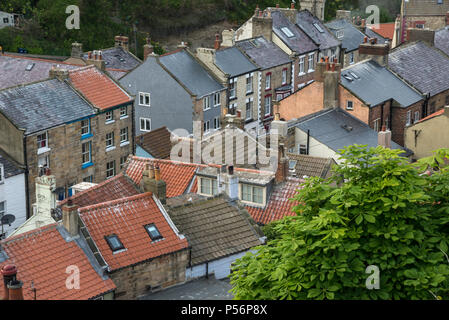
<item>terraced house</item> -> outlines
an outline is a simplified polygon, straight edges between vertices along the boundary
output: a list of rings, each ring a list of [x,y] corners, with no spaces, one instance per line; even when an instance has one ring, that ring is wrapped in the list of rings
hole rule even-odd
[[[131,71],[127,75],[120,79],[120,83],[132,94],[136,96],[135,105],[135,132],[137,136],[147,132],[165,126],[171,131],[178,129],[184,129],[193,134],[193,121],[201,121],[203,134],[208,134],[214,129],[218,128],[221,109],[226,103],[226,89],[214,75],[190,52],[183,43],[178,50],[161,56],[155,55],[149,45],[145,45],[146,61]]]
[[[129,154],[133,154],[133,98],[113,80],[93,66],[89,66],[70,71],[56,68],[51,69],[49,79],[0,91],[0,128],[3,133],[0,137],[0,148],[9,157],[26,168],[27,205],[28,217],[32,214],[29,202],[35,199],[35,180],[42,172],[43,168],[49,168],[56,177],[57,185],[54,191],[59,201],[72,194],[71,187],[80,181],[93,182],[100,182],[117,174]]]

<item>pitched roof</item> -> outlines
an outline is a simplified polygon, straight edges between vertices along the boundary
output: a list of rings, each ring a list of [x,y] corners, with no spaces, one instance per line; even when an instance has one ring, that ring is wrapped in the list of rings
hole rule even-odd
[[[109,266],[111,270],[116,270],[167,254],[188,248],[188,242],[184,237],[178,234],[176,228],[162,211],[150,193],[145,193],[138,195],[99,204],[87,207],[80,208],[80,216],[106,262]],[[122,243],[125,249],[121,251],[113,252],[107,242],[105,237],[110,235],[116,235]],[[154,241],[151,240],[145,226],[153,223],[164,238]]]
[[[171,151],[171,134],[169,130],[165,126],[160,128],[159,128],[143,134],[135,138],[136,144],[140,146],[152,156],[158,159],[169,159]]]
[[[359,97],[364,103],[369,104],[373,107],[388,100],[393,99],[399,103],[403,107],[407,107],[423,99],[423,97],[415,90],[389,70],[372,60],[368,60],[343,69],[341,73],[341,84]],[[345,77],[349,77],[353,81],[350,81]],[[352,73],[358,76],[357,80]]]
[[[271,15],[273,22],[273,31],[291,50],[296,52],[299,54],[304,54],[313,51],[318,50],[318,46],[304,31],[294,24],[280,11],[272,11]],[[291,36],[288,36],[283,30],[283,28],[287,28],[291,32]]]
[[[248,56],[263,70],[286,64],[291,63],[291,60],[288,55],[272,42],[268,41],[262,36],[255,38],[236,42],[236,46],[243,50],[247,56]]]
[[[419,123],[433,118],[444,114],[445,112],[445,108],[441,109],[440,110],[433,113],[424,118],[421,119],[417,122]]]
[[[125,176],[122,172],[114,177],[86,190],[77,193],[71,197],[63,200],[59,203],[59,207],[63,206],[70,198],[74,204],[80,207],[90,206],[96,204],[114,200],[123,198],[139,194],[138,190],[131,180]]]
[[[297,194],[297,190],[300,189],[300,184],[304,181],[299,179],[288,177],[285,182],[275,185],[269,198],[265,207],[258,207],[247,205],[246,206],[247,211],[251,214],[252,218],[259,224],[265,225],[271,222],[276,221],[288,216],[294,216],[297,214],[291,210],[292,208],[299,203],[290,200]]]
[[[436,47],[442,51],[447,55],[449,56],[449,26],[446,27],[436,31],[435,33],[435,37],[434,42]]]
[[[203,199],[197,199],[183,205],[175,206],[169,208],[169,214],[180,231],[182,233],[186,235],[192,248],[191,255],[192,265],[196,265],[222,258],[237,253],[246,251],[255,246],[263,244],[259,239],[263,234],[258,232],[252,224],[250,216],[237,207],[235,203],[231,203],[225,196],[221,195],[213,198]]]
[[[133,99],[129,94],[110,78],[95,67],[94,65],[89,66],[69,71],[69,78],[74,87],[78,90],[96,107],[100,109],[105,109],[123,104],[132,101]]]
[[[377,29],[371,29],[367,27],[366,27],[364,31],[366,35],[370,38],[376,38],[378,44],[385,44],[387,40],[387,39],[378,33],[377,34]]]
[[[230,77],[235,77],[255,71],[259,68],[254,64],[236,47],[230,47],[220,50],[216,51],[215,64],[225,73],[230,75]]]
[[[26,85],[11,88],[0,91],[0,112],[4,113],[17,127],[26,129],[25,134],[30,134],[83,118],[95,114],[94,108],[90,105],[72,88],[65,82],[55,79],[52,79]]]
[[[192,182],[195,172],[197,168],[205,165],[200,165],[192,163],[176,162],[178,161],[141,158],[133,156],[126,167],[126,175],[129,176],[138,186],[142,178],[142,174],[145,167],[146,163],[151,163],[160,167],[161,177],[166,183],[166,194],[167,198],[174,197],[181,195],[187,191]]]
[[[0,165],[3,165],[4,175],[5,179],[7,179],[14,176],[25,173],[25,170],[22,168],[16,163],[14,161],[2,156],[1,151],[0,149]]]
[[[327,158],[315,157],[307,155],[297,154],[293,154],[289,153],[288,156],[289,160],[296,161],[295,170],[296,177],[303,178],[304,176],[311,177],[315,177],[326,178],[330,172],[335,161],[331,158]]]
[[[419,16],[434,15],[440,15],[444,16],[449,10],[449,3],[447,0],[443,0],[440,5],[437,0],[409,0],[405,2],[405,11],[406,16],[413,15]]]
[[[363,43],[365,36],[365,34],[361,32],[358,28],[351,23],[344,19],[338,19],[340,20],[335,20],[326,24],[326,25],[337,38],[337,33],[342,31],[344,36],[340,39],[342,42],[342,48],[346,49],[346,52],[350,52],[358,49],[361,43]]]
[[[340,45],[340,41],[336,39],[333,35],[319,19],[313,15],[309,10],[303,10],[298,12],[296,18],[296,23],[315,43],[319,45],[319,49],[322,50],[334,47]]]
[[[102,57],[105,62],[106,68],[117,69],[126,71],[130,71],[143,62],[127,50],[125,50],[121,47],[112,47],[114,48],[109,48],[101,50],[102,52]],[[88,53],[84,54],[84,59],[88,59]]]
[[[449,57],[445,55],[436,48],[432,48],[423,42],[419,41],[408,45],[396,47],[389,55],[389,68],[391,69],[401,77],[410,83],[422,93],[429,93],[433,96],[444,91],[449,90]]]
[[[224,87],[220,84],[217,81],[206,69],[202,67],[192,55],[185,50],[181,50],[168,54],[164,55],[159,58],[159,62],[179,81],[191,92],[199,98],[217,91],[224,90]]]
[[[25,300],[34,300],[34,293],[30,289],[32,281],[36,290],[36,299],[41,300],[85,300],[115,290],[115,286],[111,279],[103,278],[96,271],[85,254],[76,241],[67,242],[60,233],[62,227],[56,223],[16,236],[11,237],[1,241],[1,248],[8,258],[2,261],[0,253],[0,267],[9,264],[14,264],[18,269],[17,278],[23,282],[23,293]],[[79,290],[71,290],[66,287],[67,275],[66,271],[68,266],[78,266],[81,275]],[[4,283],[0,281],[0,291],[4,291]]]
[[[383,37],[391,40],[393,39],[395,30],[395,22],[390,22],[392,23],[380,23],[376,25],[371,25],[367,27],[371,30],[372,30]]]
[[[336,152],[344,147],[356,144],[361,145],[367,145],[367,147],[378,147],[378,133],[372,129],[365,123],[354,117],[342,109],[327,109],[290,122],[289,125],[294,126],[305,132],[309,130],[310,136]],[[392,141],[391,146],[392,149],[400,149],[404,150],[406,156],[411,154],[410,150],[404,148]]]
[[[53,66],[59,66],[69,70],[79,68],[79,66],[67,64],[60,61],[55,61],[29,57],[17,56],[8,54],[0,55],[0,74],[2,75],[0,78],[0,89],[8,88],[23,84],[44,80],[49,78],[49,72]],[[29,67],[30,71],[27,71],[27,67]]]

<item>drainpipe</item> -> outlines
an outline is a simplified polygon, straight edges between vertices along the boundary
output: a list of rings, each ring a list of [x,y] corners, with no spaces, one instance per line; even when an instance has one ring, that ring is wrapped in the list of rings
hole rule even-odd
[[[29,173],[27,157],[26,141],[26,137],[24,134],[23,141],[24,158],[25,172],[25,181],[26,201],[26,214],[28,220],[31,217],[30,206],[29,177]]]
[[[310,137],[310,129],[308,129],[307,132],[307,155],[309,155],[309,151]]]

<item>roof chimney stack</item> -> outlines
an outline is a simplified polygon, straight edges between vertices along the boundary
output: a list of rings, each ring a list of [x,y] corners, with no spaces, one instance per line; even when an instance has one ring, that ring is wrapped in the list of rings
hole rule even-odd
[[[129,38],[125,36],[123,36],[119,35],[121,36],[115,36],[115,46],[116,48],[120,47],[126,51],[129,51]]]
[[[216,34],[215,37],[214,48],[215,50],[219,50],[220,48],[220,44],[221,46],[220,41],[219,34]]]
[[[220,177],[220,180],[223,181],[224,191],[229,197],[232,201],[238,199],[239,181],[238,177],[234,174],[234,167],[233,165],[229,165],[228,167],[227,165],[227,172],[221,172],[219,173]]]
[[[73,44],[72,42],[72,46],[71,57],[74,58],[78,58],[78,59],[82,57],[83,55],[82,44],[80,43],[74,42]]]
[[[69,199],[67,203],[62,209],[63,213],[63,217],[62,220],[64,228],[67,230],[71,237],[76,237],[79,233],[79,223],[78,206],[74,205],[72,201],[72,199]]]
[[[387,148],[391,148],[391,140],[392,134],[390,130],[386,130],[385,126],[383,126],[382,129],[382,131],[378,132],[378,145]]]
[[[7,265],[3,266],[0,272],[1,273],[3,277],[4,287],[5,292],[4,293],[3,300],[10,300],[10,295],[8,287],[8,284],[12,281],[16,281],[17,271],[17,269],[15,265]]]
[[[68,79],[69,77],[69,75],[68,70],[56,66],[52,66],[52,67],[49,72],[49,77],[58,79],[62,81]]]
[[[104,71],[105,69],[105,62],[103,59],[102,55],[102,51],[94,50],[93,53],[89,52],[87,62],[86,60],[87,65],[94,65],[100,70]]]
[[[360,45],[359,50],[359,56],[360,60],[370,59],[374,60],[378,63],[383,66],[388,66],[388,57],[390,50],[390,43],[378,44],[377,39],[375,40],[370,39],[369,42],[367,38],[367,42]]]
[[[140,185],[141,192],[151,192],[160,200],[162,204],[166,204],[166,183],[162,180],[161,175],[160,167],[156,165],[154,169],[152,164],[148,163],[145,168],[143,172],[143,176]]]
[[[153,54],[154,52],[154,48],[151,44],[151,40],[149,36],[146,39],[146,44],[144,46],[144,61],[146,61],[149,55]]]
[[[7,286],[9,293],[9,300],[24,300],[22,288],[23,286],[23,282],[18,280],[12,280]]]

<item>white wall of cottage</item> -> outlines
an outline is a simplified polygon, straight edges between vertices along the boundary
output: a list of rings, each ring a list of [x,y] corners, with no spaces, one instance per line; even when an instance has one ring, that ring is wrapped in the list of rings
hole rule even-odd
[[[25,174],[19,174],[5,179],[4,183],[0,184],[0,202],[6,201],[5,209],[6,209],[5,214],[11,214],[15,216],[15,220],[11,226],[5,225],[3,227],[6,232],[6,236],[7,236],[26,221],[26,205],[25,182]],[[1,232],[1,225],[0,227],[0,234]]]

